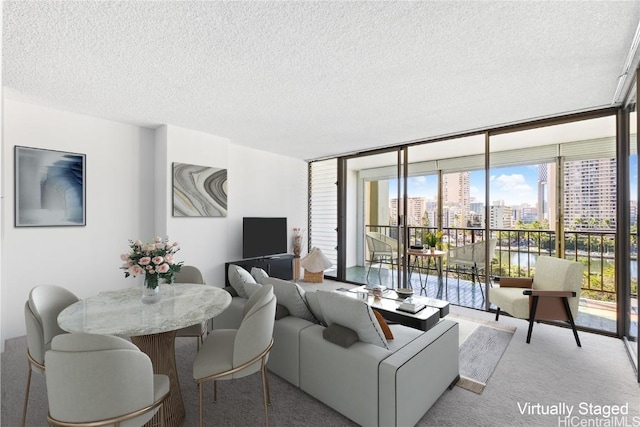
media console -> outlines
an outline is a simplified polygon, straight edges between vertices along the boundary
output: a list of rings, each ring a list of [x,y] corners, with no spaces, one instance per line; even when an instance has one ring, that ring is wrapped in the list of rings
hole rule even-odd
[[[239,266],[250,272],[252,267],[262,268],[270,277],[274,277],[286,280],[293,280],[293,263],[294,255],[287,254],[273,256],[252,258],[228,262],[225,263],[225,285],[229,286],[228,275],[228,268],[231,263]]]

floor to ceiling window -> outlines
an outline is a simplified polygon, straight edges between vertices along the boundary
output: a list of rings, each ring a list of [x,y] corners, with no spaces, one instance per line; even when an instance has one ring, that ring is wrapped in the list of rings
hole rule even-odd
[[[630,294],[629,323],[635,327],[629,336],[637,338],[637,244],[634,236],[631,248],[632,258],[622,268],[631,270],[631,283],[617,287],[616,238],[620,232],[616,215],[618,163],[616,159],[616,117],[612,110],[547,122],[542,126],[531,125],[493,130],[470,136],[432,141],[328,161],[312,162],[310,168],[310,243],[335,256],[336,268],[326,273],[351,282],[389,286],[410,286],[430,296],[441,296],[453,303],[481,309],[486,308],[486,291],[490,292],[489,278],[494,275],[529,276],[535,272],[535,260],[542,255],[558,256],[584,263],[585,273],[577,323],[581,327],[616,334],[620,315],[618,289],[625,289],[625,308]],[[404,248],[425,246],[427,233],[440,233],[439,249],[446,253],[440,269],[431,264],[419,266]],[[456,268],[456,248],[481,242],[488,251],[479,276]],[[388,250],[371,250],[367,236],[380,239]],[[343,190],[335,188],[341,164]],[[343,196],[342,215],[337,215],[337,200]],[[343,232],[344,240],[338,249],[337,229]],[[631,157],[632,169],[637,175],[637,163],[634,153]],[[631,197],[630,209],[637,209],[637,198]],[[345,274],[338,276],[340,262]],[[322,197],[332,199],[326,205]]]
[[[602,117],[495,135],[490,138],[491,177],[490,182],[492,209],[497,214],[491,228],[499,240],[497,255],[502,273],[511,276],[533,276],[537,257],[543,255],[557,256],[584,263],[585,271],[577,325],[615,333],[617,324],[615,257],[616,219],[616,116]]]

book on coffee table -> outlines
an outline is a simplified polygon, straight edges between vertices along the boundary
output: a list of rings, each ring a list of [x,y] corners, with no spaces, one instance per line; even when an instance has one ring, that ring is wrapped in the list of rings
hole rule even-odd
[[[398,310],[405,311],[410,313],[414,313],[414,314],[423,309],[427,306],[426,305],[422,303],[413,301],[414,300],[405,300],[398,306]]]

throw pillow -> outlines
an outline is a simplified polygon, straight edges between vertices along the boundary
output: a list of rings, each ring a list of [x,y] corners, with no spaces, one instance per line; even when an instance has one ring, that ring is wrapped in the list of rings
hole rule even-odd
[[[240,297],[247,298],[249,297],[244,288],[244,283],[256,283],[256,282],[249,272],[237,265],[231,264],[228,270],[228,279],[230,284],[236,291]]]
[[[269,284],[273,286],[274,292],[278,303],[284,305],[289,311],[291,315],[316,323],[318,322],[310,310],[304,297],[305,291],[296,283],[272,277],[269,277],[262,280],[262,284],[265,285]]]
[[[388,344],[384,334],[370,306],[365,302],[337,292],[324,291],[318,290],[317,292],[321,310],[325,320],[329,326],[336,323],[353,330],[357,333],[359,340],[365,342],[377,345],[388,350]]]
[[[324,329],[323,334],[323,338],[333,343],[345,348],[349,347],[358,341],[358,334],[353,330],[340,325],[335,323]]]
[[[327,326],[326,322],[322,313],[317,296],[317,292],[313,291],[313,292],[305,292],[305,298],[311,312],[320,324],[324,326]]]
[[[375,315],[384,334],[384,335],[387,340],[391,340],[394,338],[391,330],[386,321],[386,320],[379,311],[375,310],[373,310],[374,314]]]
[[[252,267],[250,273],[251,275],[257,283],[261,283],[263,278],[268,278],[269,276],[266,272],[266,271],[260,268],[256,267]]]

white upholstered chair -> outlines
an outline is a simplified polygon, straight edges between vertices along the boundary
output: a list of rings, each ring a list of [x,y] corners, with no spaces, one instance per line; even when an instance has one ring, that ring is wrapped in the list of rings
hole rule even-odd
[[[374,263],[379,263],[378,274],[379,283],[381,284],[381,272],[382,264],[385,263],[390,264],[392,271],[394,265],[398,265],[398,240],[377,232],[366,232],[366,242],[370,257],[369,262],[369,267],[367,271],[366,281],[369,282],[369,275],[371,268]],[[391,275],[392,281],[392,287],[394,282],[393,271]]]
[[[253,293],[245,305],[243,319],[238,329],[223,329],[213,330],[207,337],[194,362],[193,369],[193,376],[199,390],[199,412],[200,426],[203,426],[203,382],[214,381],[214,403],[217,399],[217,381],[241,378],[260,371],[262,376],[263,400],[265,415],[265,424],[268,425],[268,406],[270,402],[266,366],[269,352],[273,344],[273,329],[275,320],[276,302],[272,285],[263,285],[260,289]]]
[[[75,333],[55,336],[51,348],[46,354],[46,381],[49,404],[48,421],[55,426],[89,426],[93,427],[111,425],[124,427],[143,426],[160,408],[160,424],[164,425],[162,405],[169,394],[169,378],[165,375],[154,374],[150,358],[133,344],[125,339],[113,336],[82,333]]]
[[[534,321],[543,320],[560,320],[567,321],[571,326],[577,345],[581,346],[574,321],[578,313],[578,308],[583,276],[584,267],[581,263],[548,256],[539,256],[536,261],[534,278],[511,278],[503,277],[499,278],[500,287],[491,289],[489,295],[489,301],[497,307],[496,321],[498,321],[500,312],[504,311],[515,317],[529,320],[529,328],[526,342],[530,343],[531,335]]]
[[[480,280],[479,273],[486,270],[486,241],[477,242],[462,246],[449,248],[447,256],[447,271],[446,280],[447,298],[448,296],[448,273],[452,271],[456,273],[457,279],[457,293],[458,301],[460,301],[460,273],[471,273],[472,286],[475,286],[477,281],[484,301],[484,296],[483,285]],[[489,261],[495,257],[495,251],[497,243],[497,239],[489,239]]]
[[[67,333],[58,326],[57,317],[62,310],[78,301],[77,297],[71,292],[64,288],[53,285],[41,285],[33,288],[30,292],[24,307],[28,349],[27,358],[29,363],[26,389],[21,426],[25,426],[29,396],[31,377],[33,371],[44,373],[45,369],[45,353],[50,347],[53,339],[56,335]]]
[[[200,270],[196,266],[183,265],[179,272],[175,274],[174,283],[186,283],[201,284],[205,285],[205,280]],[[200,346],[203,342],[208,329],[208,321],[204,321],[184,328],[179,329],[176,334],[177,337],[192,337],[197,338],[197,349],[199,350]]]

